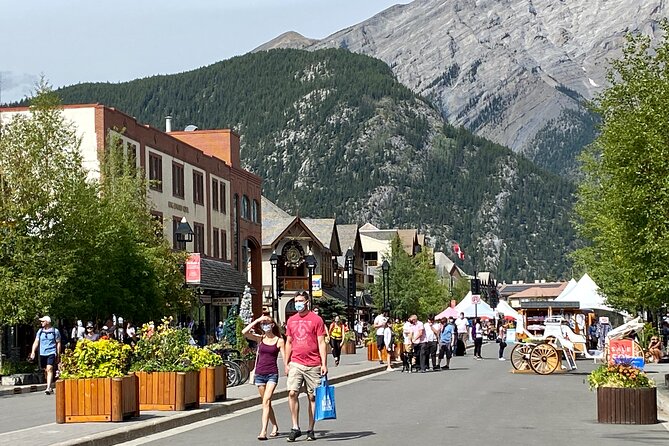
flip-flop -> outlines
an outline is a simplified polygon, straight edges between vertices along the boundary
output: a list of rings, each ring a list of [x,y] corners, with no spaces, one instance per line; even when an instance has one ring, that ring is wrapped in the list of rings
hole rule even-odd
[[[256,438],[260,441],[263,441],[268,440],[267,436],[259,436]]]
[[[270,433],[269,436],[272,437],[276,437],[281,434],[280,433],[279,431],[277,431]]]

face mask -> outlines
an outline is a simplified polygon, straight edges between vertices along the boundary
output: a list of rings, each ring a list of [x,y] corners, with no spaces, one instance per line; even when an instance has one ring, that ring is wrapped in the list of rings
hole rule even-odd
[[[295,302],[295,307],[296,311],[300,312],[303,311],[306,305],[306,302]]]
[[[270,332],[272,329],[272,325],[270,324],[262,324],[261,327],[264,332]]]

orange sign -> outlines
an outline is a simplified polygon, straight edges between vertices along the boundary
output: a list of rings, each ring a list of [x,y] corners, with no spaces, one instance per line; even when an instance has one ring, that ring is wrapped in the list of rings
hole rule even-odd
[[[199,284],[201,280],[201,259],[199,253],[190,254],[186,262],[186,284]]]

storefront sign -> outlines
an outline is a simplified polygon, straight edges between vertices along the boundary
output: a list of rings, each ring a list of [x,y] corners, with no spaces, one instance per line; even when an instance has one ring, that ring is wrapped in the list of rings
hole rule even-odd
[[[199,253],[194,253],[189,255],[188,259],[186,262],[186,284],[199,284],[201,280],[201,259]]]
[[[214,306],[226,306],[239,305],[239,298],[237,297],[215,297],[211,298],[211,304]]]

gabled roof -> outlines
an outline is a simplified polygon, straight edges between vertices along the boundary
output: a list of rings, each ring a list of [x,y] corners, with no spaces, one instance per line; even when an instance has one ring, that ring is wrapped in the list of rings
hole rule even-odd
[[[261,210],[263,218],[267,217],[276,218],[287,218],[292,216],[286,212],[277,205],[264,196],[261,196]]]
[[[336,223],[335,219],[310,219],[304,218],[302,221],[318,239],[322,245],[337,255],[341,253],[341,248],[338,241]]]
[[[360,231],[360,236],[365,236],[379,240],[383,240],[387,241],[392,240],[397,236],[397,230],[393,229],[386,230]]]
[[[401,241],[403,248],[407,254],[411,256],[414,255],[414,248],[418,243],[418,233],[417,229],[398,229],[397,233]]]
[[[563,290],[567,285],[567,282],[560,282],[562,283],[552,284],[555,285],[551,287],[541,286],[542,287],[536,286],[530,287],[509,296],[509,298],[515,299],[518,298],[555,298],[561,294]]]
[[[362,232],[363,231],[377,231],[380,229],[370,223],[367,223],[361,227],[360,228],[359,230]]]
[[[276,218],[267,217],[263,211],[262,228],[262,246],[270,246],[274,244],[286,230],[294,224],[299,219],[296,217],[274,217]]]
[[[343,224],[337,226],[341,248],[345,252],[349,247],[353,248],[355,246],[356,240],[358,233],[358,228],[356,224]]]
[[[199,286],[205,289],[221,291],[226,293],[241,294],[248,282],[244,275],[232,267],[229,263],[213,259],[203,257],[201,260],[201,278]]]

